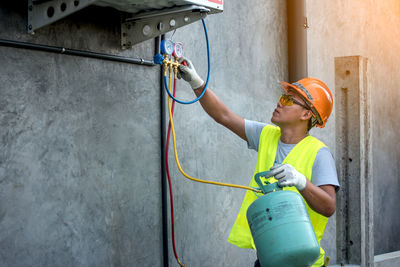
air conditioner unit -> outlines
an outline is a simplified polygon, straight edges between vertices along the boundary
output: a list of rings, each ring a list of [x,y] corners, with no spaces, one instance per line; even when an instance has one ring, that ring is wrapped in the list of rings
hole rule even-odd
[[[210,9],[211,13],[220,12],[223,10],[223,0],[98,0],[93,4],[101,6],[110,6],[116,9],[127,12],[132,13],[137,13],[143,11],[151,11],[168,8],[179,6],[191,5],[195,5],[205,7]]]
[[[205,17],[208,14],[218,13],[223,11],[223,0],[28,0],[28,20],[27,31],[31,33],[40,28],[78,11],[90,5],[94,5],[107,7],[111,7],[129,14],[121,24],[121,44],[123,48],[128,48],[135,44],[191,23]]]

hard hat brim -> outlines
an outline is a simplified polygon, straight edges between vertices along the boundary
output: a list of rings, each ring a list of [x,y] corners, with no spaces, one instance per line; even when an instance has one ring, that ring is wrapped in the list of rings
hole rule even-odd
[[[295,90],[298,93],[307,101],[310,106],[312,106],[312,102],[309,99],[305,92],[299,88],[294,85],[291,84],[284,81],[279,82],[284,89],[286,93],[291,89]]]

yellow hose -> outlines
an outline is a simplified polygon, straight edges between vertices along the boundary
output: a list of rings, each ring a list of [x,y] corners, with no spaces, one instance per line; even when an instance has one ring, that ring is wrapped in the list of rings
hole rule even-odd
[[[176,162],[179,170],[185,177],[193,181],[203,183],[216,185],[237,188],[248,190],[250,190],[257,193],[261,193],[261,190],[256,189],[248,186],[245,186],[233,184],[224,183],[212,181],[204,180],[192,177],[185,173],[181,167],[178,156],[177,152],[176,143],[175,131],[174,126],[171,108],[171,99],[168,95],[168,105],[169,117],[170,121],[173,140],[174,153]],[[169,86],[168,90],[171,90],[171,75],[170,73],[169,80]]]

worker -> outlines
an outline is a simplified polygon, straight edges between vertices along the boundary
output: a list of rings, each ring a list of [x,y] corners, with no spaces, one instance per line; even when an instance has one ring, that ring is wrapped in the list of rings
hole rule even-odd
[[[307,210],[319,244],[324,232],[328,219],[336,211],[336,193],[339,187],[334,159],[330,151],[325,144],[309,134],[310,129],[315,126],[323,128],[327,122],[333,106],[332,94],[327,86],[320,80],[313,78],[305,78],[292,84],[280,82],[285,92],[280,98],[270,120],[274,125],[244,119],[234,113],[208,88],[200,100],[203,109],[218,123],[226,127],[248,143],[248,148],[258,151],[258,159],[250,186],[257,187],[254,178],[254,174],[265,171],[271,170],[269,176],[274,176],[280,186],[299,193],[305,201]],[[255,248],[246,217],[247,210],[250,205],[257,197],[253,192],[247,191],[238,215],[228,239],[230,243],[242,248]],[[205,87],[204,82],[197,73],[192,63],[189,59],[182,57],[179,62],[186,62],[186,66],[180,65],[178,76],[188,82],[198,97]],[[313,266],[323,266],[325,251],[320,247],[320,256]],[[260,266],[258,258],[253,266]]]

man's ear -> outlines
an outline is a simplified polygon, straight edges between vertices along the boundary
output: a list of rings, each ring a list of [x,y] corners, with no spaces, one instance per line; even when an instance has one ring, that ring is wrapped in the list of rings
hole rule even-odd
[[[302,120],[307,120],[307,122],[310,118],[311,120],[312,115],[312,111],[310,110],[304,109],[304,110],[301,117]]]

